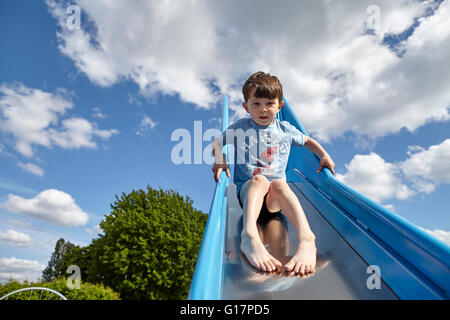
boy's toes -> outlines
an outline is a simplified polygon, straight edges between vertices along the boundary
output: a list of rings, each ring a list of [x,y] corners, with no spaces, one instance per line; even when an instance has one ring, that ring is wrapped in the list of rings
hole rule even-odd
[[[270,259],[272,260],[256,260],[251,262],[252,265],[257,269],[264,272],[272,272],[278,269],[282,266],[280,262],[279,261],[275,259]]]
[[[292,260],[288,262],[285,266],[285,270],[289,272],[293,271],[295,265],[293,261]]]
[[[294,268],[296,274],[298,274],[302,275],[304,272],[304,265],[301,263],[297,263],[295,267]]]
[[[259,264],[258,262],[258,269],[265,272],[267,270],[265,265],[264,262],[260,262]]]
[[[280,268],[282,266],[280,262],[274,258],[270,259],[272,260],[267,261],[266,266],[267,264],[269,268],[266,269],[270,272],[271,272],[275,271]]]
[[[263,271],[265,271],[265,268],[264,263],[255,259],[250,263],[257,269]]]
[[[272,269],[271,271],[274,271],[278,269],[278,267],[276,263],[274,262],[276,261],[271,260],[270,262]]]
[[[281,269],[282,265],[282,263],[276,259],[274,257],[272,260],[273,266],[274,264],[275,269]]]
[[[303,263],[300,268],[300,274],[303,275],[305,274],[305,269],[306,267]]]

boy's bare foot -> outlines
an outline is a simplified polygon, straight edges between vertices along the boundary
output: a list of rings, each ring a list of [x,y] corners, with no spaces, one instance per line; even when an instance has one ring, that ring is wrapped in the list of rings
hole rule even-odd
[[[304,240],[300,241],[298,247],[297,251],[288,263],[284,266],[286,271],[289,272],[293,271],[297,274],[304,275],[309,274],[314,274],[316,265],[316,257],[317,251],[314,239]]]
[[[252,236],[243,231],[241,237],[241,244],[240,246],[242,251],[245,255],[250,263],[252,265],[258,269],[267,272],[271,272],[281,268],[282,266],[281,262],[280,262],[271,255],[269,253],[264,246],[259,236],[259,235]]]

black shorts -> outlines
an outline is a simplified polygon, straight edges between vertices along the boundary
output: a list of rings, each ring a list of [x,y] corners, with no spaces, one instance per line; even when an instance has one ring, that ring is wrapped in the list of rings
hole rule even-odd
[[[286,221],[284,216],[281,211],[282,210],[275,212],[271,212],[267,209],[266,202],[267,192],[263,200],[263,204],[258,218],[257,221],[260,225],[266,225],[269,221],[273,219],[277,220],[281,222],[286,226]],[[238,197],[241,208],[243,208],[243,204],[241,201],[240,197]]]
[[[258,218],[257,221],[260,225],[266,225],[270,220],[274,219],[279,221],[285,224],[285,219],[281,211],[282,210],[275,212],[270,212],[267,207],[266,205],[266,201],[267,193],[264,197],[263,204]]]

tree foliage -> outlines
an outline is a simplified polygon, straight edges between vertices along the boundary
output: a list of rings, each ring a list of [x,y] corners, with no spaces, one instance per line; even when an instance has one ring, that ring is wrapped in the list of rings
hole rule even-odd
[[[76,246],[68,241],[66,242],[62,237],[56,242],[55,250],[52,255],[48,265],[44,270],[42,276],[43,280],[49,282],[59,278],[65,275],[68,265],[64,259],[74,248]]]
[[[116,201],[111,206],[111,211],[100,224],[103,234],[86,247],[74,246],[71,250],[66,252],[63,260],[65,265],[78,265],[81,269],[82,280],[94,283],[103,283],[119,293],[122,299],[186,299],[199,250],[207,216],[194,208],[189,197],[184,197],[173,190],[165,191],[161,189],[157,190],[147,186],[147,190],[133,190],[129,194],[122,193],[121,197],[116,196]]]

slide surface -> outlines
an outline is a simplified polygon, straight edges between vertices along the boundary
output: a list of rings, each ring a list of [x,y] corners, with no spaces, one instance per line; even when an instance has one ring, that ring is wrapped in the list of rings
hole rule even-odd
[[[286,173],[287,181],[301,203],[316,239],[318,259],[315,276],[306,277],[265,274],[251,267],[239,248],[243,213],[236,196],[236,187],[223,172],[216,187],[188,298],[193,300],[212,299],[450,299],[450,247],[427,234],[412,224],[336,180],[327,169],[317,174],[319,159],[305,148],[292,148]],[[289,122],[305,134],[307,133],[285,99],[285,105],[279,113],[280,120]],[[286,251],[286,259],[293,254],[297,241],[293,226],[287,223],[288,243]],[[228,100],[225,96],[222,130],[228,127]]]

